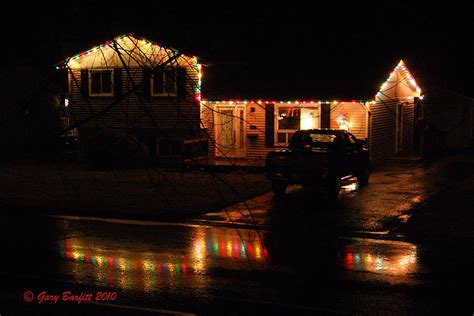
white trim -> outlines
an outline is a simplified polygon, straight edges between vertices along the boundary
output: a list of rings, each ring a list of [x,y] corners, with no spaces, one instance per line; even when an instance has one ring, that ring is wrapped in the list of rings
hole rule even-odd
[[[107,97],[114,96],[114,69],[108,68],[110,69],[90,69],[88,72],[88,80],[89,96],[96,97]],[[110,71],[111,75],[111,92],[109,93],[92,93],[92,72],[97,72],[102,73],[106,71]],[[101,76],[101,91],[102,89],[102,74]]]

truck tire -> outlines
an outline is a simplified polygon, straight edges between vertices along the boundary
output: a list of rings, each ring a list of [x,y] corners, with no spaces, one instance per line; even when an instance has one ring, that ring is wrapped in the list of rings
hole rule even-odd
[[[366,167],[356,176],[359,183],[359,186],[364,186],[368,184],[370,175],[370,169],[367,167]]]
[[[280,198],[284,197],[286,191],[287,185],[287,183],[282,181],[272,181],[272,190],[276,197]]]

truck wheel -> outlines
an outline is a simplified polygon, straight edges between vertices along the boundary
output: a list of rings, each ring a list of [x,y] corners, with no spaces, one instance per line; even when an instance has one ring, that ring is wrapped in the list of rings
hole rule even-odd
[[[272,181],[272,190],[276,197],[282,198],[285,194],[287,186],[287,183],[286,183],[282,181]]]
[[[360,186],[364,186],[368,184],[370,175],[370,171],[369,168],[365,168],[357,175],[357,179],[358,181]]]

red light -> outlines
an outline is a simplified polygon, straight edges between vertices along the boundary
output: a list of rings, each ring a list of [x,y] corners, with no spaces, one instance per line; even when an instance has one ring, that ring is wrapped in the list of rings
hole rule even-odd
[[[345,268],[349,270],[353,270],[354,266],[353,258],[352,253],[347,253],[345,256]]]

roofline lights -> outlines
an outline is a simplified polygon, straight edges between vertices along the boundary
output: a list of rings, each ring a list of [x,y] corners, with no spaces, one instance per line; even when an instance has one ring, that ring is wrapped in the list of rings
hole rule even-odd
[[[159,49],[168,49],[175,53],[179,53],[176,49],[162,45],[157,42],[153,42],[146,39],[139,39],[131,34],[126,34],[115,37],[115,39],[105,41],[105,42],[83,52],[76,54],[71,57],[67,58],[63,61],[56,64],[55,67],[57,69],[65,68],[68,63],[71,59],[78,59],[81,57],[89,55],[105,47],[111,46],[111,44],[116,43],[120,41],[124,41],[127,38],[131,40],[134,44],[138,46],[149,45],[153,45],[158,46]],[[197,63],[196,56],[188,55],[182,55],[191,58],[195,58]]]
[[[408,69],[402,59],[390,74],[388,78],[380,87],[380,89],[377,94],[382,92],[386,87],[391,80],[400,68],[401,68],[403,72],[408,80],[407,81],[410,85],[411,87],[415,89],[417,93],[421,93],[421,90],[414,78]]]
[[[291,100],[285,101],[281,100],[277,101],[273,100],[264,100],[266,101],[258,100],[250,100],[244,99],[242,100],[202,100],[203,103],[214,104],[251,104],[255,103],[262,104],[294,104],[298,106],[301,106],[317,104],[333,104],[333,105],[349,103],[355,104],[360,103],[358,104],[363,104],[367,102],[372,102],[372,100],[368,101],[355,100],[347,101],[343,101],[337,100],[331,101],[297,100]]]

